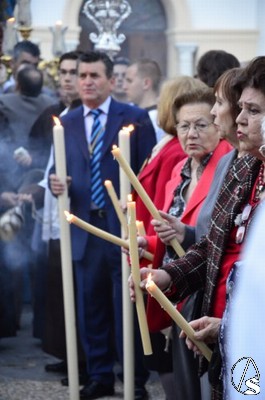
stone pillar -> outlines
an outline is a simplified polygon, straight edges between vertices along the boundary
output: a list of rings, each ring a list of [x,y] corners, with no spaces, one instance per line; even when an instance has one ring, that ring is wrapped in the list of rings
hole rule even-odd
[[[195,59],[198,48],[198,45],[194,43],[188,43],[180,42],[175,44],[178,54],[178,74],[181,75],[185,75],[192,76],[194,75],[195,65]]]

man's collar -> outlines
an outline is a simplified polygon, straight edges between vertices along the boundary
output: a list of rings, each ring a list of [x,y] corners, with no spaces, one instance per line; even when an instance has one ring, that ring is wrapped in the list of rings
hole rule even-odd
[[[100,109],[104,114],[108,115],[110,105],[111,101],[111,96],[110,96],[96,109]],[[83,103],[83,108],[84,110],[83,115],[86,116],[88,115],[91,110],[91,108],[90,108],[84,104]]]

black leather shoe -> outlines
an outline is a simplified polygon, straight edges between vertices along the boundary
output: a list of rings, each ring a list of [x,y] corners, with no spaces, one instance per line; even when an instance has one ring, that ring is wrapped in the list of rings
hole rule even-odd
[[[108,385],[101,383],[97,381],[90,381],[80,392],[80,398],[88,400],[95,399],[106,396],[112,396],[114,393],[114,388],[112,384]]]
[[[136,386],[135,389],[135,393],[134,400],[144,400],[148,399],[148,393],[144,386]]]
[[[45,368],[46,372],[64,373],[67,373],[67,365],[65,361],[61,361],[61,362],[50,364],[45,365]]]
[[[85,373],[81,373],[80,375],[79,373],[79,385],[82,386],[87,384],[89,380],[87,375]],[[64,386],[69,386],[69,381],[68,377],[64,377],[66,378],[61,379],[61,384]]]

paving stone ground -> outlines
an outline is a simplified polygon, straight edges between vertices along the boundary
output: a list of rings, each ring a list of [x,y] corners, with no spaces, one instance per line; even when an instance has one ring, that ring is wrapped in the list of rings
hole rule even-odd
[[[69,395],[68,388],[61,385],[60,380],[63,376],[59,374],[47,373],[44,369],[45,364],[59,361],[48,355],[41,350],[40,341],[32,337],[31,330],[31,325],[32,315],[30,306],[25,306],[22,317],[21,328],[18,332],[17,336],[13,338],[6,338],[0,339],[0,400],[69,400]],[[165,398],[159,380],[155,374],[152,374],[146,386],[148,391],[150,400],[164,400]],[[123,399],[123,386],[118,380],[115,384],[115,395],[111,397],[104,397],[103,400],[114,400]]]

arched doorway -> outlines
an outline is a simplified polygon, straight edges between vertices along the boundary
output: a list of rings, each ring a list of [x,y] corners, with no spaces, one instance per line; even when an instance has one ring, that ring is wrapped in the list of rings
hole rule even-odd
[[[160,66],[163,74],[166,75],[167,67],[167,44],[165,32],[167,28],[167,20],[164,7],[160,0],[135,0],[129,2],[132,8],[132,12],[128,18],[121,24],[119,31],[125,34],[126,39],[122,45],[121,43],[121,51],[118,55],[127,57],[132,61],[143,58],[150,58],[156,61]],[[87,50],[93,48],[93,44],[89,41],[89,32],[97,32],[97,29],[92,21],[89,20],[82,12],[83,6],[86,0],[82,1],[82,3],[79,14],[79,24],[81,27],[79,50]]]

